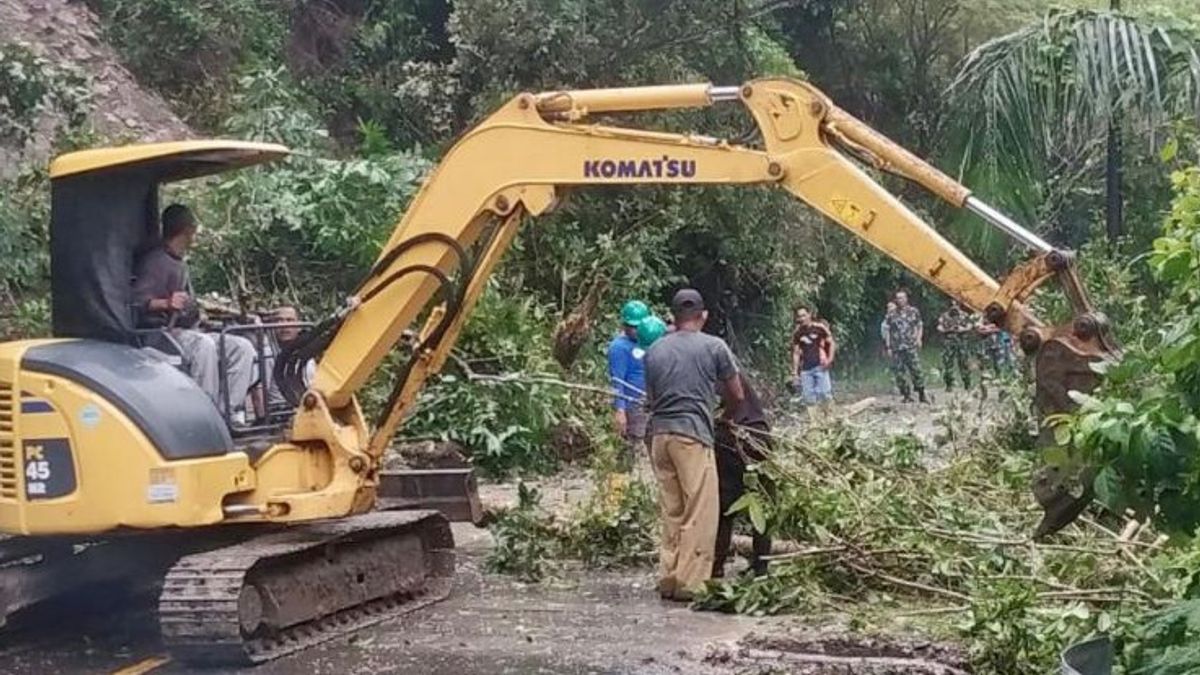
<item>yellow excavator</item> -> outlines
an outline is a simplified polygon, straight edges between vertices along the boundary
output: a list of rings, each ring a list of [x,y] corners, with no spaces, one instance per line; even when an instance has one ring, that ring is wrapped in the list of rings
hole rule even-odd
[[[1038,402],[1046,412],[1069,408],[1068,390],[1093,387],[1092,362],[1115,354],[1103,320],[1092,309],[1076,275],[1072,258],[976,198],[964,187],[846,113],[810,84],[789,79],[760,79],[733,88],[700,84],[518,94],[456,142],[422,187],[357,290],[337,313],[311,327],[272,360],[271,374],[289,403],[274,420],[248,434],[232,426],[214,403],[172,361],[150,353],[130,314],[133,257],[157,239],[158,188],[162,184],[283,158],[288,150],[276,145],[225,141],[193,141],[82,151],[61,156],[51,163],[53,338],[0,344],[0,531],[10,536],[0,546],[0,612],[25,607],[85,581],[114,581],[136,575],[162,582],[158,608],[164,640],[177,659],[225,664],[261,662],[445,596],[455,562],[448,520],[434,510],[377,510],[384,452],[427,378],[441,369],[464,323],[524,217],[551,212],[567,189],[591,185],[734,184],[781,187],[1000,327],[1007,328],[1036,362]],[[968,209],[1031,249],[1031,258],[997,282],[873,179],[854,159],[914,181],[956,207]],[[596,123],[596,116],[716,105],[742,103],[757,124],[761,140],[748,145],[700,135],[646,131]],[[407,356],[381,418],[369,426],[354,396],[391,351],[399,347]],[[1068,325],[1048,326],[1033,316],[1024,303],[1038,286],[1053,277],[1061,281],[1076,316]],[[1073,519],[1087,499],[1071,492],[1072,475],[1048,476],[1039,498],[1049,510],[1045,530]],[[268,361],[259,327],[260,364]]]

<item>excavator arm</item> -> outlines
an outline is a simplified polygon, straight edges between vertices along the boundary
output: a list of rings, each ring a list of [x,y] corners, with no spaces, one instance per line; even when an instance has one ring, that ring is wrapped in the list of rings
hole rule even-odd
[[[360,288],[321,338],[310,340],[307,355],[321,357],[305,404],[333,411],[353,408],[353,396],[400,341],[411,349],[367,450],[378,461],[427,378],[441,368],[470,311],[523,218],[551,212],[564,188],[608,184],[728,184],[773,185],[786,190],[941,290],[1009,330],[1036,359],[1039,404],[1046,413],[1070,408],[1069,389],[1091,389],[1095,377],[1088,363],[1115,353],[1101,318],[1094,313],[1075,274],[1071,253],[1060,251],[971,195],[968,189],[840,109],[814,86],[789,79],[762,79],[735,88],[703,84],[519,94],[460,139],[425,182]],[[852,157],[918,183],[952,205],[972,211],[1031,249],[1034,256],[999,283],[877,182]],[[742,102],[759,126],[761,148],[704,136],[656,132],[593,124],[594,115],[709,106],[725,102]],[[1035,289],[1050,278],[1059,278],[1072,304],[1076,319],[1067,326],[1046,326],[1023,304]],[[1061,502],[1066,490],[1055,484],[1061,508],[1076,509],[1078,498]],[[414,335],[407,329],[420,319],[424,327]]]

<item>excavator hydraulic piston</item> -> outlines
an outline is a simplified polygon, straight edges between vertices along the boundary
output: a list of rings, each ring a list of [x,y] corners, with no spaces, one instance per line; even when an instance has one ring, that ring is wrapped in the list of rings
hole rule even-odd
[[[969,196],[965,203],[965,207],[991,224],[1005,232],[1029,248],[1040,253],[1052,252],[1053,247],[1043,239],[1014,221],[1003,213],[974,196]]]

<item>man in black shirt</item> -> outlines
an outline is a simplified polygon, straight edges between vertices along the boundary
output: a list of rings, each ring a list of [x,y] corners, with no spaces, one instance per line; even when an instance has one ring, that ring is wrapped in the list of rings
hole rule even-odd
[[[745,474],[748,465],[764,460],[770,449],[770,427],[759,397],[743,374],[739,374],[744,396],[731,415],[721,417],[715,426],[715,455],[718,479],[720,518],[718,524],[714,554],[713,578],[722,577],[731,546],[734,516],[728,513],[729,509],[746,491]],[[766,533],[755,530],[752,535],[752,555],[749,562],[755,575],[766,574],[768,562],[762,558],[771,552],[771,537]],[[770,484],[765,484],[766,489],[770,490]],[[766,479],[760,474],[760,482]]]

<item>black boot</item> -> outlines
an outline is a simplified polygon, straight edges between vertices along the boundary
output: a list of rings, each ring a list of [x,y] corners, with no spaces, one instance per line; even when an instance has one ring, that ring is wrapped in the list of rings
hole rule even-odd
[[[918,388],[917,390],[918,398],[919,402],[925,404],[930,403],[928,399],[923,388]]]

